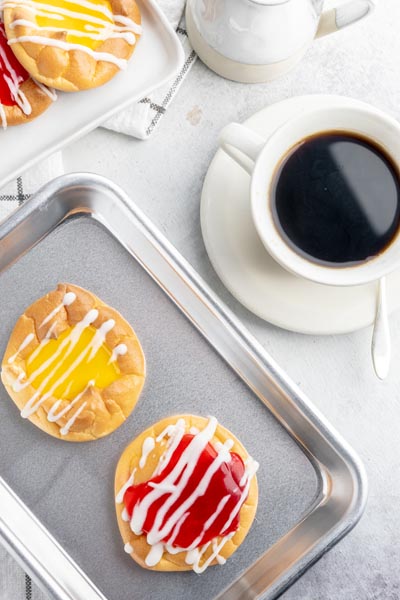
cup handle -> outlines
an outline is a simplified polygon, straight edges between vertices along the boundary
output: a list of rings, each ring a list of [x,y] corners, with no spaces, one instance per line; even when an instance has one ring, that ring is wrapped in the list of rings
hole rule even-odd
[[[319,38],[342,29],[360,20],[369,15],[375,6],[375,0],[351,0],[351,1],[332,9],[322,13],[315,38]]]
[[[250,175],[252,174],[255,162],[261,150],[265,144],[266,140],[246,127],[237,123],[231,123],[222,130],[219,136],[219,144],[222,149]]]

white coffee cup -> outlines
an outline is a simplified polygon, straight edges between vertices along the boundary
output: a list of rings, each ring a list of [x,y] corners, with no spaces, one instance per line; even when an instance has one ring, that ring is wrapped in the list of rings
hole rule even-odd
[[[275,224],[271,207],[271,191],[277,168],[287,153],[303,139],[322,132],[335,131],[358,134],[365,138],[369,139],[385,151],[396,165],[400,165],[400,124],[380,110],[366,104],[363,108],[348,107],[339,103],[337,107],[321,108],[310,111],[304,110],[281,126],[266,140],[248,128],[236,123],[231,123],[223,129],[220,135],[220,146],[251,176],[250,195],[252,217],[259,236],[266,249],[275,260],[291,273],[318,283],[342,286],[360,285],[378,280],[400,266],[400,236],[398,231],[387,248],[380,254],[371,259],[352,266],[331,266],[317,263],[298,253],[286,243]]]

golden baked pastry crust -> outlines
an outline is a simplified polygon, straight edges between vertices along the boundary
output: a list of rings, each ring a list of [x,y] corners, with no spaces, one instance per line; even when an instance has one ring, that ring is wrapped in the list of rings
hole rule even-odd
[[[33,120],[45,111],[52,102],[51,98],[36,85],[32,79],[29,79],[21,84],[20,89],[26,97],[31,107],[31,113],[27,116],[18,105],[9,106],[7,105],[2,105],[4,112],[7,126],[12,126],[26,123]]]
[[[186,433],[189,433],[190,428],[195,427],[201,431],[209,423],[207,418],[191,415],[177,415],[161,420],[143,432],[127,446],[121,456],[117,465],[115,479],[115,497],[123,487],[136,467],[134,484],[138,484],[150,480],[161,456],[165,450],[165,446],[160,443],[156,443],[155,449],[150,453],[143,469],[139,468],[139,462],[142,452],[142,446],[145,439],[150,436],[156,438],[169,425],[173,425],[180,419],[185,419]],[[161,571],[185,571],[192,570],[192,566],[185,563],[186,552],[171,554],[165,551],[159,563],[153,567],[146,566],[145,559],[152,547],[147,543],[145,534],[137,536],[132,531],[129,523],[122,519],[124,504],[115,502],[116,511],[119,528],[124,544],[130,544],[133,549],[131,556],[141,567],[152,570]],[[231,539],[227,541],[219,553],[223,558],[227,559],[231,556],[244,540],[251,526],[255,516],[258,500],[258,488],[256,476],[251,479],[248,497],[240,509],[240,522],[239,527]],[[238,454],[245,462],[249,455],[241,443],[229,430],[218,424],[215,434],[211,441],[211,445],[217,442],[225,443],[230,438],[234,443],[230,451]],[[202,557],[204,561],[208,559],[212,552],[211,546]],[[211,562],[210,566],[218,564],[216,559]]]
[[[50,87],[64,91],[77,91],[97,87],[109,81],[120,70],[117,65],[104,60],[98,60],[83,50],[75,49],[66,50],[58,47],[46,45],[30,41],[11,43],[14,53],[19,61],[34,79]],[[17,20],[29,20],[31,15],[28,7],[24,6],[21,2],[4,7],[3,16],[7,37],[10,42],[24,36],[37,36],[65,41],[68,32],[57,32],[41,31],[33,27],[22,24],[12,27],[13,22]],[[108,53],[114,55],[117,59],[128,60],[132,55],[136,48],[140,35],[135,33],[136,43],[132,45],[122,38],[110,38],[105,40],[95,49],[96,53]],[[111,9],[114,16],[118,15],[129,18],[137,24],[141,25],[141,15],[135,0],[110,0]]]
[[[86,406],[76,419],[67,434],[61,436],[60,429],[65,426],[71,416],[69,412],[55,422],[50,422],[47,416],[56,401],[54,397],[48,398],[28,419],[49,435],[65,440],[77,442],[90,441],[106,436],[122,424],[133,410],[144,384],[145,376],[145,359],[139,340],[128,322],[114,309],[104,303],[92,293],[77,286],[69,284],[59,284],[56,289],[32,304],[17,321],[8,343],[2,364],[1,379],[9,394],[21,411],[37,390],[31,385],[16,393],[12,386],[18,376],[26,374],[26,360],[37,347],[51,326],[53,339],[57,339],[65,330],[81,321],[90,310],[94,308],[98,310],[98,316],[92,325],[97,328],[108,319],[115,319],[115,325],[106,335],[105,342],[111,351],[122,342],[127,346],[127,354],[116,357],[121,376],[103,390],[94,386],[87,388],[75,408],[77,409],[86,401]],[[77,295],[75,301],[68,306],[63,306],[51,320],[40,328],[41,323],[54,309],[62,304],[65,294],[71,292]],[[34,337],[27,346],[18,352],[19,348],[29,334]],[[59,409],[63,409],[71,401],[62,399]],[[10,364],[8,359],[16,355],[15,360]]]

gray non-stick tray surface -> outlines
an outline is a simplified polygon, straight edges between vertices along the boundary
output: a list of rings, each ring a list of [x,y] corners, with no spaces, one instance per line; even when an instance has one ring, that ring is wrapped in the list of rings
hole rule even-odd
[[[89,289],[120,311],[134,327],[146,353],[148,373],[144,391],[135,410],[123,426],[103,440],[75,445],[52,438],[22,418],[2,386],[0,392],[0,471],[0,538],[10,552],[52,597],[64,600],[93,600],[105,597],[109,600],[187,599],[275,597],[353,526],[364,511],[366,482],[361,462],[288,378],[183,259],[119,188],[101,177],[89,175],[69,175],[51,182],[0,226],[0,349],[2,354],[16,320],[26,307],[61,282],[72,282]],[[256,519],[246,540],[225,566],[209,568],[201,577],[193,573],[157,573],[139,568],[124,551],[114,512],[113,482],[116,463],[124,447],[144,429],[161,418],[176,413],[212,414],[242,440],[249,452],[259,461],[259,506]]]

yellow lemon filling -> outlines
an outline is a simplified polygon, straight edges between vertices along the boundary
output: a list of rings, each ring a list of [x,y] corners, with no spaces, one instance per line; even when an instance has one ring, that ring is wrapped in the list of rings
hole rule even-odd
[[[31,379],[32,386],[36,389],[40,389],[41,395],[49,393],[54,398],[72,400],[86,388],[91,380],[97,388],[104,388],[120,377],[120,371],[116,361],[111,361],[112,353],[106,344],[102,343],[97,350],[97,344],[93,342],[97,331],[95,327],[89,326],[82,331],[76,345],[71,349],[71,343],[63,343],[72,333],[74,328],[70,327],[66,330],[55,340],[49,340],[41,345],[38,351],[34,351],[27,360],[26,365],[27,376]]]
[[[51,32],[56,30],[61,32],[66,31],[67,33],[65,41],[74,44],[82,45],[93,50],[99,46],[104,40],[108,38],[111,31],[110,26],[113,25],[112,11],[110,2],[106,0],[92,0],[83,4],[69,0],[33,0],[38,6],[39,14],[36,14],[35,20],[37,25],[41,28],[47,29]]]

